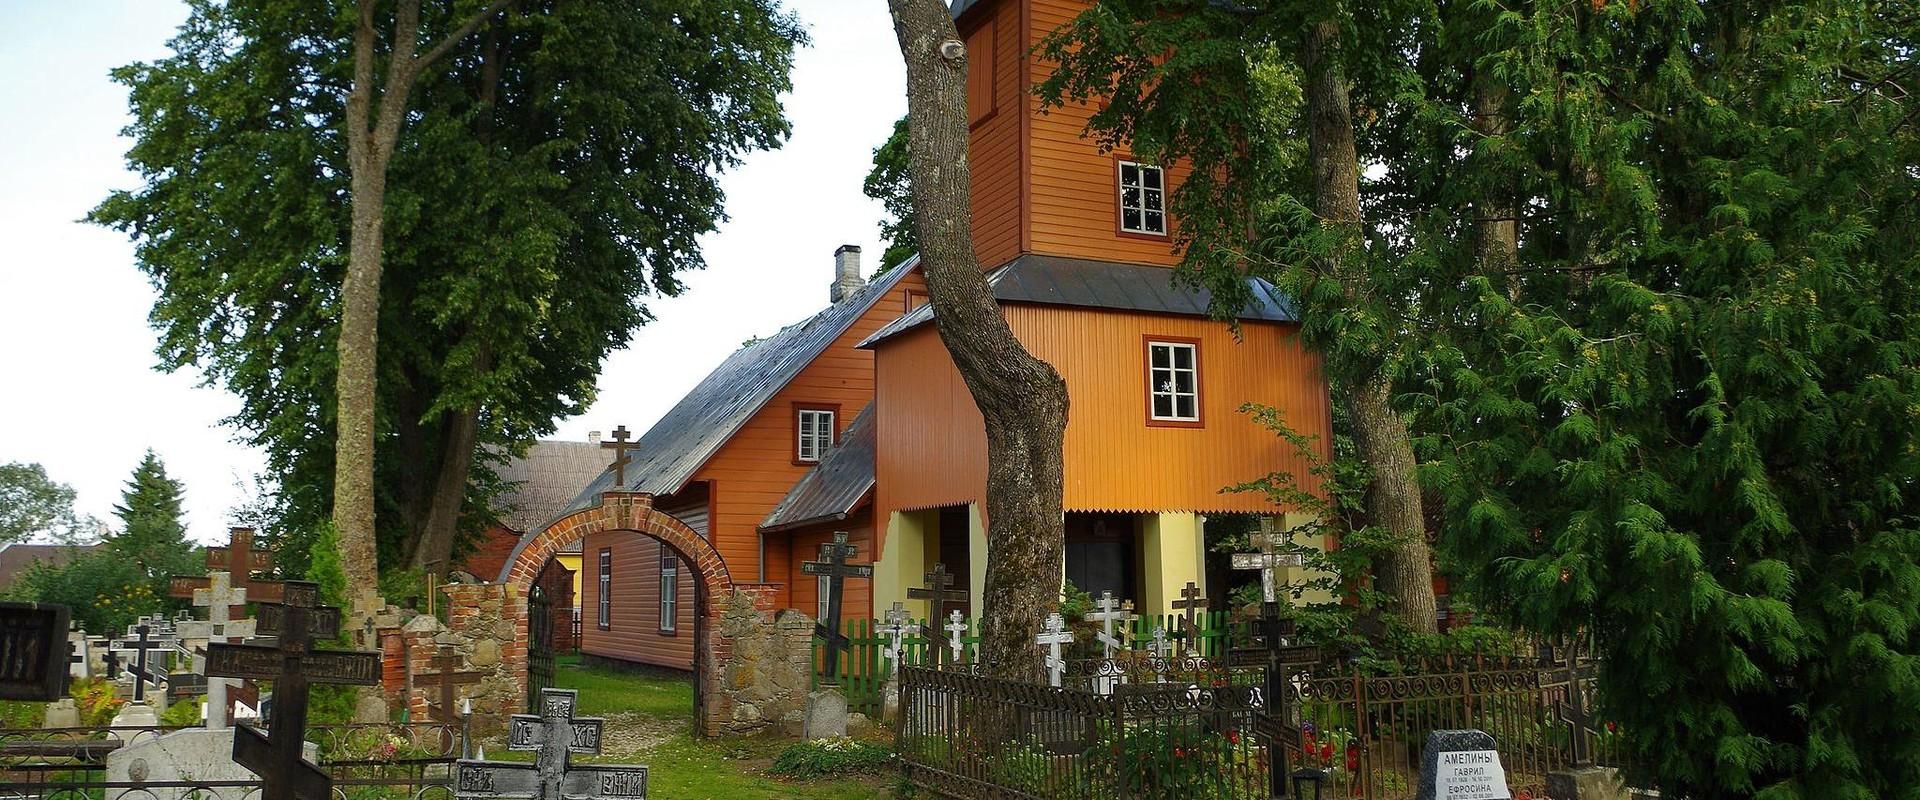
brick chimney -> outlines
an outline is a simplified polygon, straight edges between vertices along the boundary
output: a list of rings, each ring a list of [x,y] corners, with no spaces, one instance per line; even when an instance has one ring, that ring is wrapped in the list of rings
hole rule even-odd
[[[832,302],[837,303],[859,290],[866,283],[861,275],[861,247],[857,245],[847,244],[839,247],[834,253],[835,277],[831,286],[830,297]]]

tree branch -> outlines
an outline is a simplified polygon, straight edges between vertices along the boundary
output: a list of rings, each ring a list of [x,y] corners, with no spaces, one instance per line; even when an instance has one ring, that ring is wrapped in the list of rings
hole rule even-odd
[[[484,9],[469,17],[432,48],[412,62],[409,72],[415,74],[443,56],[478,27],[484,21],[514,4],[518,0],[496,0]]]

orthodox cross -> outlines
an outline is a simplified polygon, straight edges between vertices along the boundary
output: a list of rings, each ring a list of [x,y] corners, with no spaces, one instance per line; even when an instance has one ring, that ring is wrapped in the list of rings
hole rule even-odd
[[[1285,536],[1277,533],[1259,533],[1249,537],[1256,552],[1231,554],[1231,568],[1238,570],[1258,570],[1261,578],[1263,602],[1267,604],[1278,603],[1278,569],[1282,567],[1293,567],[1304,566],[1304,556],[1299,553],[1282,552],[1286,545]]]
[[[887,644],[883,646],[882,655],[889,663],[889,675],[897,674],[904,652],[904,636],[920,633],[921,627],[914,623],[901,602],[897,601],[883,614],[883,623],[874,629],[877,634],[888,637]]]
[[[246,602],[281,602],[282,583],[253,579],[253,573],[270,571],[274,565],[273,551],[253,548],[254,529],[232,527],[228,546],[207,548],[206,566],[210,574],[206,577],[174,576],[170,579],[169,596],[182,599],[195,599],[196,591],[214,589],[211,572],[228,573],[229,589],[244,591],[244,596],[230,602],[226,620],[244,619]]]
[[[1594,765],[1590,734],[1593,718],[1587,683],[1596,675],[1592,661],[1581,655],[1578,638],[1569,640],[1562,669],[1566,685],[1566,699],[1556,703],[1556,713],[1560,720],[1570,726],[1573,767],[1589,767]]]
[[[827,683],[838,683],[840,652],[851,644],[840,630],[844,579],[851,577],[872,579],[874,567],[864,564],[847,564],[846,559],[856,556],[856,546],[848,542],[848,532],[840,531],[833,534],[832,540],[820,545],[819,560],[802,562],[801,569],[803,574],[828,578],[828,611],[826,620],[816,622],[815,633],[826,641],[825,665]]]
[[[1062,654],[1062,646],[1074,642],[1074,634],[1067,629],[1061,614],[1051,612],[1044,621],[1042,631],[1036,637],[1036,643],[1047,648],[1045,664],[1049,674],[1050,686],[1057,688],[1061,686],[1066,664]]]
[[[1180,635],[1182,652],[1197,649],[1199,630],[1194,621],[1196,610],[1204,610],[1208,603],[1194,582],[1189,581],[1181,592],[1181,599],[1172,602],[1170,607],[1183,612]]]
[[[1167,631],[1163,626],[1155,625],[1153,629],[1149,651],[1154,658],[1163,660],[1170,657],[1172,648]]]
[[[111,643],[112,650],[119,652],[136,652],[135,662],[128,672],[134,677],[134,703],[145,703],[145,686],[150,682],[157,685],[163,681],[155,680],[149,668],[149,651],[172,650],[174,646],[170,631],[166,629],[165,618],[143,617],[129,627],[125,639]]]
[[[968,591],[964,589],[954,589],[955,576],[947,571],[944,563],[936,563],[932,571],[924,574],[926,587],[910,587],[907,591],[907,599],[924,599],[929,601],[928,620],[938,620],[945,610],[945,605],[950,602],[964,602],[968,600]],[[942,638],[937,629],[930,628],[928,634],[935,639],[936,667],[938,666],[938,640]],[[955,661],[959,661],[960,646],[956,638],[954,645]]]
[[[957,609],[950,612],[950,617],[945,626],[945,630],[952,634],[948,641],[952,655],[952,663],[958,664],[963,662],[965,645],[964,638],[969,631],[969,627],[965,615]]]
[[[235,728],[233,761],[262,777],[261,800],[332,800],[330,774],[303,758],[309,684],[378,685],[382,672],[379,652],[312,650],[314,639],[337,637],[339,610],[319,605],[319,586],[313,582],[291,581],[284,583],[281,604],[261,604],[261,610],[275,609],[277,643],[272,645],[209,642],[206,675],[213,677],[271,680],[274,684],[274,707],[267,737],[246,725]],[[330,635],[320,634],[316,629],[329,610],[336,630]],[[266,628],[264,613],[258,627]]]
[[[541,690],[540,715],[515,714],[510,719],[508,749],[537,753],[533,764],[465,759],[456,762],[454,796],[459,800],[483,798],[493,800],[590,800],[597,798],[640,799],[647,795],[648,769],[645,765],[570,765],[571,753],[599,754],[603,719],[573,717],[577,704],[577,691],[548,688]]]
[[[232,609],[244,609],[248,593],[246,588],[232,586],[230,573],[216,569],[207,574],[203,588],[191,588],[187,594],[194,606],[208,608],[207,622],[184,621],[178,626],[183,638],[204,638],[209,642],[232,642],[254,634],[254,620],[234,620],[231,616]],[[231,711],[227,693],[231,682],[225,679],[209,679],[206,684],[208,713],[205,727],[216,730],[225,728]],[[204,654],[194,654],[195,666],[204,673]],[[188,586],[176,578],[174,588],[176,592]],[[204,637],[189,635],[202,629],[206,632]]]
[[[631,435],[625,425],[620,425],[612,433],[612,442],[601,442],[600,447],[615,451],[615,458],[608,468],[615,472],[614,490],[624,492],[626,484],[624,471],[626,466],[633,462],[627,451],[639,448],[638,442],[628,442]]]
[[[1110,659],[1114,657],[1115,652],[1123,648],[1124,644],[1120,636],[1115,635],[1116,624],[1124,631],[1126,625],[1133,617],[1131,601],[1123,601],[1114,597],[1111,591],[1104,591],[1094,605],[1095,610],[1088,613],[1084,617],[1086,621],[1098,624],[1102,627],[1096,634],[1096,638],[1104,646],[1104,657]]]
[[[73,678],[85,679],[91,677],[89,650],[88,646],[89,642],[86,632],[76,625],[69,631],[69,675]]]
[[[484,676],[483,672],[458,672],[462,659],[450,646],[441,646],[431,663],[439,670],[426,677],[437,677],[440,693],[439,704],[429,704],[429,716],[436,721],[451,724],[459,722],[461,718],[456,708],[458,696],[457,686],[478,683]]]

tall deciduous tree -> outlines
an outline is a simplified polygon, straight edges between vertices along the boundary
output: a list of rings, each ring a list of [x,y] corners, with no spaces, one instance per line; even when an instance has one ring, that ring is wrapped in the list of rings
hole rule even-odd
[[[163,368],[194,364],[244,401],[234,421],[267,451],[283,530],[312,532],[334,515],[336,488],[336,441],[362,440],[341,430],[342,389],[372,390],[372,482],[343,489],[359,504],[372,487],[380,563],[441,571],[460,539],[488,514],[494,464],[591,402],[601,360],[650,317],[642,298],[680,292],[679,272],[703,266],[696,241],[722,218],[717,175],[751,149],[778,146],[788,131],[779,103],[801,30],[769,0],[521,0],[499,14],[472,0],[426,4],[416,21],[404,5],[289,2],[233,4],[196,0],[168,58],[115,71],[132,90],[131,163],[145,179],[138,190],[113,194],[91,217],[135,236],[140,264],[161,291],[152,314]],[[336,368],[343,359],[362,369],[343,341],[375,355],[373,375],[343,376]],[[340,531],[350,556],[362,513]],[[350,277],[353,258],[378,256],[378,276],[365,263]],[[355,246],[376,225],[381,246]],[[354,586],[374,585],[353,562]],[[377,187],[384,201],[359,206]]]
[[[0,465],[0,543],[22,541],[38,536],[65,539],[77,524],[73,506],[76,494],[70,486],[51,480],[41,465],[33,463],[12,462]]]
[[[1041,626],[1041,613],[1059,599],[1064,555],[1063,448],[1068,402],[1065,382],[1050,365],[1028,353],[1014,336],[987,284],[971,240],[969,144],[965,97],[967,55],[946,4],[940,0],[888,0],[907,71],[910,183],[917,220],[920,260],[939,333],[985,421],[988,461],[986,512],[988,520],[988,561],[984,584],[982,662],[998,675],[1027,679],[1040,675],[1041,658],[1030,642]]]

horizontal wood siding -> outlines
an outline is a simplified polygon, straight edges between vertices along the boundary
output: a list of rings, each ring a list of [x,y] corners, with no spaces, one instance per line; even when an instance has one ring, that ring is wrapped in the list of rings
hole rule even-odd
[[[1093,106],[1072,105],[1040,113],[1040,100],[1029,91],[1022,94],[1030,125],[1026,143],[1028,180],[1024,200],[1028,205],[1029,248],[1032,252],[1147,264],[1174,265],[1180,260],[1172,248],[1173,237],[1148,237],[1119,234],[1117,215],[1117,179],[1114,153],[1101,153],[1097,142],[1084,136]],[[1019,49],[1023,54],[1090,4],[1085,0],[1025,0],[1028,7],[1027,42]],[[1037,83],[1052,73],[1054,63],[1027,56],[1033,62],[1027,66],[1028,80]],[[1166,170],[1170,187],[1178,184],[1188,171],[1176,163]]]
[[[830,540],[835,531],[846,531],[857,550],[852,563],[868,563],[874,560],[872,515],[869,510],[863,510],[843,521],[812,526],[795,530],[788,541],[791,548],[790,562],[792,566],[784,579],[791,588],[792,606],[811,617],[816,615],[818,599],[816,578],[802,573],[799,562],[818,559],[820,545]],[[871,580],[850,577],[844,584],[842,604],[842,619],[871,618]]]
[[[962,33],[972,41],[989,36],[993,43],[988,49],[993,92],[993,112],[971,126],[969,155],[973,212],[972,231],[977,258],[983,268],[991,269],[1018,255],[1021,249],[1022,144],[1021,117],[1027,106],[1022,81],[1026,45],[1018,0],[1004,0],[985,12],[967,15]],[[989,65],[983,61],[969,61],[970,70]]]
[[[591,534],[583,542],[579,604],[582,614],[582,653],[663,667],[692,670],[694,614],[697,579],[683,559],[680,569],[676,634],[660,633],[660,558],[665,546],[651,537],[629,531]],[[659,509],[672,515],[702,535],[708,535],[706,492],[697,484],[677,502],[667,499]],[[610,629],[601,630],[599,614],[599,553],[602,548],[612,548],[612,573]]]
[[[841,433],[874,396],[873,353],[853,346],[903,313],[908,291],[924,296],[925,284],[917,272],[903,277],[886,297],[880,299],[752,418],[704,465],[694,479],[714,483],[713,541],[736,582],[781,581],[791,568],[785,547],[769,546],[763,574],[758,525],[811,466],[793,464],[796,436],[794,404],[840,406],[835,422]],[[791,605],[783,588],[775,593],[780,608]]]

